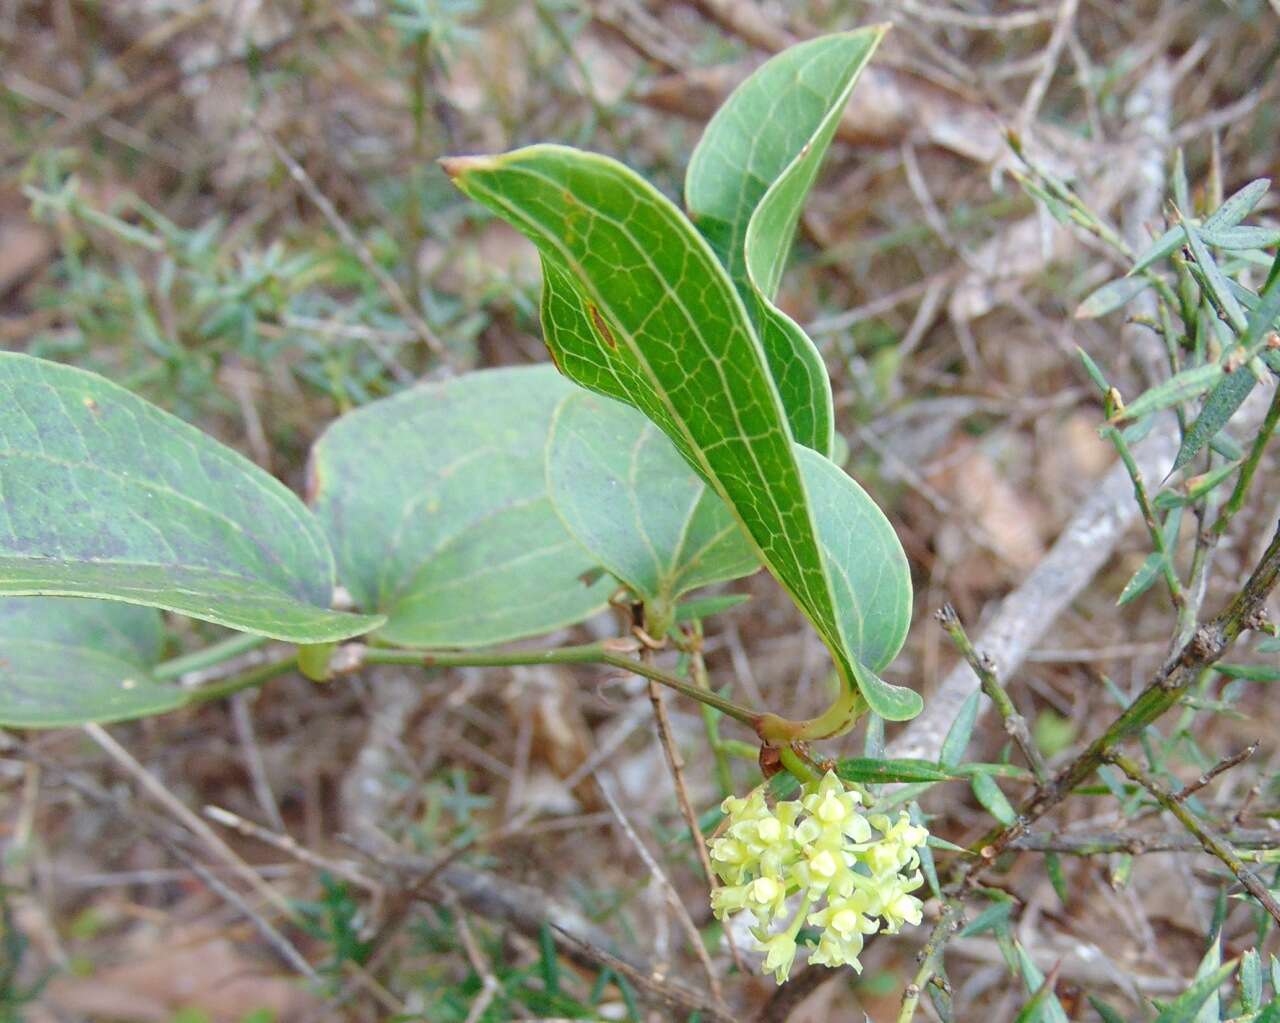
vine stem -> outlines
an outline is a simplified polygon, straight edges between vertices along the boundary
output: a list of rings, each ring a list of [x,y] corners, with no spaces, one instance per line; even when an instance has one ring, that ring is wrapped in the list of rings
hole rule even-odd
[[[898,1023],[911,1023],[921,995],[939,967],[946,942],[960,926],[962,909],[959,900],[951,899],[944,904],[941,915],[917,957],[920,964],[915,975],[905,991],[897,1019]]]
[[[1205,851],[1222,862],[1276,922],[1280,924],[1280,906],[1267,888],[1255,874],[1247,868],[1231,847],[1202,824],[1174,794],[1170,792],[1130,757],[1114,752],[1107,759],[1131,779],[1145,789],[1195,837]]]
[[[992,659],[975,649],[953,607],[948,604],[940,609],[936,616],[954,644],[978,677],[982,691],[991,699],[1003,721],[1006,732],[1018,746],[1030,766],[1038,784],[1046,784],[1050,776],[1041,752],[1033,740],[1025,719],[1016,709],[1010,697],[1000,682]]]
[[[293,654],[284,658],[261,665],[241,674],[192,690],[186,705],[197,705],[223,698],[246,689],[256,688],[275,678],[293,671],[297,669],[297,655]]]
[[[1220,614],[1200,628],[1101,735],[1022,806],[1014,823],[986,835],[975,846],[985,861],[990,863],[1005,847],[1028,831],[1032,823],[1045,815],[1108,760],[1119,743],[1149,725],[1177,703],[1203,673],[1223,656],[1240,633],[1262,624],[1265,601],[1280,580],[1280,531],[1278,527],[1262,558],[1232,602]]]
[[[605,664],[651,680],[715,709],[757,731],[763,718],[772,717],[700,688],[658,668],[617,652],[632,646],[609,640],[597,643],[546,649],[499,652],[431,652],[417,650],[369,647],[359,643],[344,644],[335,654],[331,667],[335,674],[348,674],[370,664],[416,665],[429,668],[474,666],[493,667],[550,664]]]
[[[152,677],[158,680],[176,679],[195,671],[202,671],[261,647],[269,641],[267,637],[249,634],[237,634],[191,653],[174,658],[156,665],[151,672]]]

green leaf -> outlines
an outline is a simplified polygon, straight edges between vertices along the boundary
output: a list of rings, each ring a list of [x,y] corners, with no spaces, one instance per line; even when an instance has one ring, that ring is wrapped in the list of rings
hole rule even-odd
[[[1244,331],[1246,327],[1246,320],[1244,312],[1235,297],[1226,277],[1208,250],[1197,230],[1189,224],[1183,223],[1183,229],[1198,267],[1203,275],[1203,284],[1216,305],[1223,311],[1231,325],[1237,331]]]
[[[849,758],[838,761],[835,773],[845,781],[862,784],[935,782],[951,780],[956,776],[929,761],[914,759],[899,759],[893,760],[862,758]]]
[[[54,597],[0,597],[0,725],[24,728],[49,728],[119,721],[165,712],[185,704],[188,695],[178,684],[152,679],[149,669],[159,658],[163,641],[162,616],[153,608],[91,599]]]
[[[1223,365],[1214,362],[1183,370],[1159,384],[1149,389],[1125,407],[1116,418],[1122,420],[1134,420],[1198,397],[1213,387],[1224,374]]]
[[[547,484],[552,504],[568,530],[596,561],[646,601],[671,606],[683,593],[707,585],[751,574],[760,567],[753,547],[721,499],[692,471],[664,434],[633,407],[579,390],[565,398],[553,416],[546,448]]]
[[[1083,348],[1077,347],[1077,352],[1087,373],[1092,381],[1102,394],[1106,395],[1110,389],[1110,385],[1105,376],[1095,362]]]
[[[675,618],[677,622],[682,622],[706,618],[726,612],[747,602],[751,599],[749,594],[726,594],[693,599],[682,603],[677,607]]]
[[[479,371],[439,383],[427,383],[365,406],[339,419],[317,441],[311,457],[313,503],[337,553],[340,577],[359,606],[387,615],[379,637],[396,644],[427,647],[474,647],[535,635],[578,622],[602,608],[615,585],[564,528],[547,495],[544,446],[554,409],[576,389],[546,365]]]
[[[1186,490],[1181,492],[1173,489],[1161,491],[1152,503],[1155,508],[1163,510],[1191,505],[1222,484],[1240,469],[1240,462],[1226,462],[1216,466],[1207,472],[1188,480]]]
[[[970,922],[956,936],[961,938],[976,936],[988,931],[1007,932],[1010,918],[1015,905],[1011,899],[1002,899],[984,910]]]
[[[798,445],[793,449],[800,465],[835,602],[835,626],[843,640],[844,649],[851,652],[858,684],[872,709],[889,720],[902,720],[915,716],[923,706],[918,695],[911,690],[885,683],[874,672],[890,662],[903,645],[911,617],[911,588],[908,562],[895,531],[874,501],[844,470],[816,452]]]
[[[1248,215],[1266,193],[1270,184],[1269,179],[1258,179],[1251,182],[1227,199],[1218,210],[1205,219],[1200,229],[1212,233],[1236,226]],[[1166,231],[1162,236],[1140,255],[1129,273],[1134,274],[1169,256],[1184,244],[1185,236],[1182,226],[1178,225]]]
[[[1016,818],[1016,814],[1009,802],[990,774],[975,774],[971,780],[971,786],[975,796],[980,804],[1000,823],[1007,826],[1012,824]]]
[[[1164,1008],[1156,1018],[1156,1023],[1195,1023],[1202,1007],[1209,1000],[1217,995],[1217,991],[1236,968],[1234,959],[1200,978]]]
[[[1214,665],[1214,670],[1220,674],[1232,678],[1245,679],[1260,682],[1280,682],[1280,667],[1273,665],[1252,665],[1220,663]]]
[[[296,643],[328,642],[361,634],[378,625],[380,619],[332,611],[333,558],[320,526],[294,494],[251,462],[203,433],[95,374],[15,353],[0,353],[0,520],[0,594],[96,597],[167,609],[244,631]]]
[[[825,454],[831,454],[833,419],[830,382],[819,352],[803,330],[773,304],[803,206],[857,79],[886,32],[884,25],[856,31],[827,35],[790,47],[764,63],[735,89],[709,122],[691,158],[685,181],[685,201],[691,220],[710,243],[751,310],[796,441]]]
[[[1226,375],[1214,387],[1193,424],[1186,432],[1170,473],[1176,472],[1191,461],[1203,448],[1228,422],[1251,393],[1257,381],[1251,372],[1241,369]]]
[[[1153,552],[1147,556],[1140,567],[1128,581],[1117,599],[1117,606],[1123,606],[1145,593],[1155,582],[1159,578],[1162,567],[1165,562],[1164,556],[1158,552]]]
[[[1256,949],[1248,949],[1241,959],[1239,980],[1242,1005],[1246,1013],[1259,1010],[1262,1006],[1263,988],[1263,977],[1260,957]]]
[[[1033,994],[1016,1016],[1014,1023],[1031,1023],[1042,1020],[1049,999],[1054,997],[1054,989],[1056,978],[1056,972],[1043,980]]]
[[[943,742],[939,756],[939,764],[949,767],[960,763],[965,750],[968,746],[976,720],[981,694],[980,690],[974,690],[964,702],[958,712]]]
[[[897,654],[909,617],[910,589],[905,557],[891,527],[870,499],[839,469],[816,452],[795,444],[762,348],[744,304],[712,250],[675,206],[629,169],[607,157],[542,144],[499,156],[451,160],[445,165],[459,187],[524,232],[540,250],[544,272],[543,321],[547,343],[562,372],[587,388],[636,406],[665,432],[688,462],[731,508],[771,571],[819,630],[847,684],[858,685],[871,709],[894,721],[913,717],[923,705],[917,693],[881,682],[874,673]],[[875,578],[874,588],[865,591],[860,583]]]
[[[1023,981],[1029,992],[1038,992],[1046,988],[1046,978],[1030,957],[1021,944],[1017,942],[1016,947],[1019,967]],[[1044,999],[1040,1002],[1036,1013],[1031,1018],[1042,1020],[1048,1023],[1068,1023],[1066,1013],[1053,990],[1053,985],[1049,983]]]
[[[1151,281],[1141,277],[1127,276],[1110,281],[1090,293],[1078,306],[1074,315],[1076,319],[1088,319],[1102,317],[1124,306],[1149,286]]]
[[[1062,865],[1061,859],[1057,853],[1051,850],[1044,853],[1044,861],[1047,875],[1056,894],[1064,906],[1068,903],[1069,891]]]
[[[1194,980],[1199,980],[1210,975],[1222,966],[1220,929],[1227,913],[1227,905],[1224,892],[1220,890],[1218,894],[1218,907],[1215,911],[1212,932],[1220,935],[1213,940],[1198,966]],[[1219,1023],[1221,1018],[1219,997],[1216,988],[1204,1003],[1195,1017],[1194,1023]]]
[[[1088,995],[1088,999],[1091,1005],[1104,1023],[1126,1023],[1126,1021],[1120,1013],[1108,1004],[1104,1002],[1092,995]]]
[[[1235,960],[1231,960],[1194,981],[1192,985],[1179,997],[1164,1007],[1157,1017],[1154,1023],[1195,1023],[1201,1008],[1212,998],[1216,996],[1217,990],[1228,978],[1235,969]]]
[[[1200,233],[1205,242],[1214,247],[1231,250],[1266,249],[1280,244],[1280,231],[1272,228],[1249,226],[1230,227],[1221,229],[1206,228],[1202,226]]]

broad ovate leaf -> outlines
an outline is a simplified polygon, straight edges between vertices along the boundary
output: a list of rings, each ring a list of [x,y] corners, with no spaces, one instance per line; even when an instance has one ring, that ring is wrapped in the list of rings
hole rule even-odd
[[[797,450],[780,397],[757,333],[740,295],[711,248],[674,204],[628,168],[609,158],[560,146],[538,145],[499,156],[447,160],[446,169],[464,192],[492,209],[535,242],[544,269],[543,326],[547,343],[561,371],[585,387],[635,406],[656,424],[739,520],[768,567],[822,634],[846,682],[859,686],[872,709],[893,721],[909,717],[921,707],[917,694],[879,682],[856,644],[859,629],[842,621]],[[842,555],[851,548],[837,541]]]
[[[92,599],[57,597],[0,597],[0,725],[24,728],[48,728],[125,720],[169,711],[186,703],[187,693],[175,683],[155,680],[149,672],[160,656],[164,635],[159,612],[152,608]]]
[[[760,568],[754,548],[722,500],[690,468],[664,433],[633,407],[580,390],[563,401],[555,413],[547,446],[547,481],[553,504],[568,529],[599,563],[646,602],[668,608],[683,594],[699,587],[748,575]]]
[[[96,597],[167,609],[243,631],[297,643],[330,642],[361,634],[380,623],[378,619],[330,610],[334,579],[333,557],[320,527],[296,495],[247,459],[180,420],[95,374],[16,353],[0,353],[0,594]]]
[[[387,616],[379,637],[394,644],[426,647],[477,647],[535,635],[581,621],[604,607],[615,584],[598,570],[597,564],[566,531],[547,494],[544,449],[553,411],[576,388],[547,365],[473,372],[444,382],[423,384],[343,416],[320,437],[312,452],[312,501],[337,553],[340,577],[359,607]]]
[[[734,90],[710,121],[690,160],[685,182],[685,199],[690,219],[711,244],[752,313],[796,441],[830,455],[834,424],[831,391],[825,366],[811,338],[773,303],[802,209],[858,77],[886,32],[885,25],[828,35],[790,47],[767,61]]]

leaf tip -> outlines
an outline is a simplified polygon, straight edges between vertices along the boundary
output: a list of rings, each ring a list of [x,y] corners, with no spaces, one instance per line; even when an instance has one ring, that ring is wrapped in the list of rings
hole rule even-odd
[[[472,171],[493,169],[496,164],[496,157],[480,155],[478,156],[464,156],[444,157],[437,160],[440,166],[448,177],[455,182],[467,173]]]

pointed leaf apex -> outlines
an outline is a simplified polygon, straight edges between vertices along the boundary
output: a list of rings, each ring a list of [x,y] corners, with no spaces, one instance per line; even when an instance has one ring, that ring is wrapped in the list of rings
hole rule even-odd
[[[498,158],[490,155],[479,155],[475,156],[458,156],[441,158],[437,161],[448,177],[455,181],[469,171],[494,169],[497,165]]]

